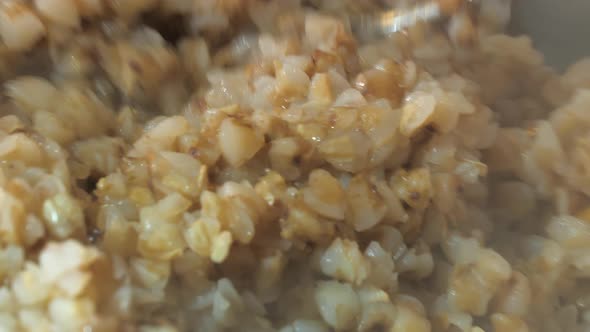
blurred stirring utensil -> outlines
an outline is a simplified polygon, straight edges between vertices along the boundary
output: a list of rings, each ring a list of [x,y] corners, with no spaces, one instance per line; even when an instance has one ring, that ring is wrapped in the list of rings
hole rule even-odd
[[[376,13],[366,14],[356,16],[349,19],[352,32],[360,39],[366,41],[381,38],[394,33],[402,31],[415,25],[421,22],[430,23],[434,23],[450,17],[464,7],[475,8],[478,4],[480,0],[430,0],[410,8],[392,9]]]

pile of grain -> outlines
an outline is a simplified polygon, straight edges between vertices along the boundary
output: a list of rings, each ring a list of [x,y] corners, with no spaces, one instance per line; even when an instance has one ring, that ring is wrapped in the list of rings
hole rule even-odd
[[[508,18],[507,1],[484,1],[476,22],[461,11],[440,26],[417,25],[406,33],[363,44],[350,33],[342,15],[378,8],[378,1],[218,0],[3,0],[0,4],[0,77],[3,83],[0,122],[0,331],[248,331],[313,332],[332,331],[447,332],[581,332],[590,329],[590,74],[590,61],[582,60],[562,76],[547,68],[527,37],[511,37],[498,33]],[[401,7],[412,1],[392,1]]]

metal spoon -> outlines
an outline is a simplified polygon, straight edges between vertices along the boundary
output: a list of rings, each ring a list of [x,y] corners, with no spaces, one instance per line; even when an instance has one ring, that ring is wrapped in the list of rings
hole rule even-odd
[[[371,40],[392,34],[396,32],[402,31],[421,22],[433,23],[450,17],[459,10],[462,6],[466,6],[471,10],[477,8],[480,0],[431,0],[427,2],[407,9],[393,9],[377,13],[361,15],[350,18],[350,25],[353,32],[357,37],[363,40]]]

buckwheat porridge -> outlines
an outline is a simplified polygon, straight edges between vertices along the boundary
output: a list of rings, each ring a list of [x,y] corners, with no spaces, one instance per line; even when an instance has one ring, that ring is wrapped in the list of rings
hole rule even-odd
[[[414,1],[336,0],[1,0],[0,5],[0,77],[2,84],[0,119],[0,331],[127,331],[150,332],[196,331],[293,332],[357,331],[368,332],[590,332],[590,121],[590,60],[582,60],[561,75],[548,67],[527,36],[512,37],[502,33],[509,18],[509,1],[484,0],[477,12],[468,13],[458,0],[452,18],[435,24],[418,24],[401,33],[377,40],[358,40],[349,28],[347,17],[392,6],[410,6]]]

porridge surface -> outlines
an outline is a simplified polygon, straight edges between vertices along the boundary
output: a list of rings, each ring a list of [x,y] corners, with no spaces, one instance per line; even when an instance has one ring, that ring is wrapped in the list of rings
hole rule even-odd
[[[549,69],[527,36],[512,37],[501,33],[509,18],[508,1],[483,1],[478,13],[459,6],[448,20],[433,25],[419,24],[400,34],[368,42],[357,40],[345,22],[348,14],[383,9],[383,1],[215,0],[5,0],[0,2],[0,78],[3,84],[0,112],[0,331],[113,331],[166,332],[179,331],[312,332],[336,331],[443,332],[581,332],[590,330],[590,156],[590,60],[581,60],[562,75]],[[397,0],[396,6],[411,6],[411,1]]]

